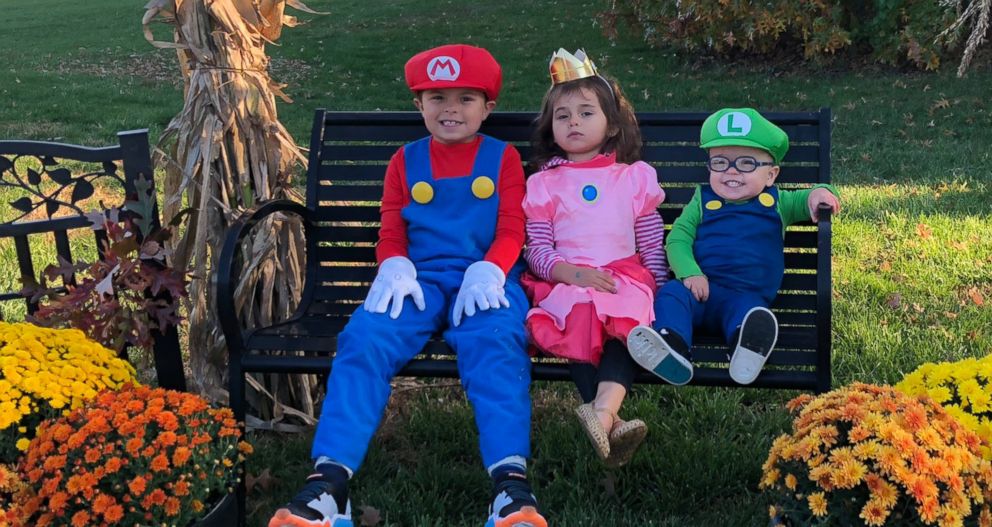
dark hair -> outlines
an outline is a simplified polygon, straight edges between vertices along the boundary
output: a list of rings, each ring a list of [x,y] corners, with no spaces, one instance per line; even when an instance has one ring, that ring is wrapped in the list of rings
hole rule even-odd
[[[555,156],[567,157],[565,153],[554,141],[553,127],[554,102],[561,97],[573,94],[585,89],[595,94],[605,115],[610,132],[616,132],[608,136],[603,148],[604,153],[615,152],[618,162],[631,163],[640,159],[640,151],[642,143],[640,131],[632,106],[622,93],[616,82],[601,76],[593,76],[552,86],[544,96],[540,113],[535,121],[535,129],[532,139],[532,153],[529,163],[529,171],[534,172],[540,170],[541,166]]]

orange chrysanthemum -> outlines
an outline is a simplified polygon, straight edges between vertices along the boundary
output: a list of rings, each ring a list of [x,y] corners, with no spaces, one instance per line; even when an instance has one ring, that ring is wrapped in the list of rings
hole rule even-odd
[[[57,518],[64,518],[60,525],[120,527],[134,525],[187,525],[202,515],[205,505],[226,494],[237,483],[242,457],[251,452],[251,446],[241,440],[241,430],[229,409],[213,409],[201,398],[191,394],[126,384],[120,391],[98,393],[89,405],[73,410],[58,420],[47,421],[38,428],[37,436],[25,453],[22,468],[25,480],[35,486],[33,493],[15,504],[14,512],[20,519],[17,527],[54,525]]]
[[[981,443],[977,435],[961,425],[939,405],[928,399],[910,396],[889,387],[855,384],[816,397],[800,396],[787,405],[795,416],[791,433],[775,439],[763,468],[764,474],[759,486],[774,495],[776,518],[798,525],[827,522],[836,514],[845,519],[852,508],[866,525],[881,526],[895,521],[926,525],[982,524],[982,518],[992,519],[992,462],[982,457]]]

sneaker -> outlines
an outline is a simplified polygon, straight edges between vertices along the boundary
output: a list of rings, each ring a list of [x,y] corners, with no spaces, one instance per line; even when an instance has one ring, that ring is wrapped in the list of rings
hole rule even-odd
[[[523,474],[512,474],[497,484],[494,490],[494,497],[489,509],[490,515],[484,527],[547,527],[547,522],[538,511],[536,499],[526,478]]]
[[[689,352],[688,348],[679,336],[663,328],[660,334],[650,327],[646,326],[637,326],[627,336],[627,346],[632,358],[642,367],[669,383],[675,385],[685,385],[692,379],[693,367],[691,363],[686,357]]]
[[[268,527],[354,527],[351,517],[351,506],[348,498],[347,477],[342,478],[332,471],[343,470],[339,467],[320,465],[317,472],[309,476],[305,485],[287,505],[277,510],[268,523]]]
[[[729,372],[732,379],[739,384],[750,384],[756,379],[773,349],[777,340],[778,330],[777,320],[771,311],[762,307],[756,307],[748,311],[738,332],[737,344],[732,354],[729,367]]]

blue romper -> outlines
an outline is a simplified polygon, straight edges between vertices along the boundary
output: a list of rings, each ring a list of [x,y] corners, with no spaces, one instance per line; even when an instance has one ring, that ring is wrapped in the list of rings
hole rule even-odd
[[[769,187],[759,196],[742,203],[729,202],[721,198],[707,185],[700,185],[702,212],[693,247],[693,255],[709,283],[709,299],[705,302],[699,302],[680,280],[670,280],[657,292],[655,304],[656,322],[652,325],[656,329],[666,328],[675,332],[691,347],[694,327],[704,327],[721,331],[729,342],[748,311],[755,307],[768,307],[774,299],[781,284],[784,273],[784,247],[782,219],[777,207],[779,198],[777,186]]]
[[[357,472],[389,399],[391,379],[421,350],[431,336],[440,331],[455,352],[461,381],[474,410],[483,462],[486,468],[509,456],[530,456],[530,361],[526,352],[525,315],[529,305],[518,279],[522,266],[516,266],[507,277],[504,290],[511,307],[478,311],[455,328],[451,325],[453,306],[467,266],[483,259],[494,239],[499,205],[498,192],[484,198],[474,196],[472,184],[478,177],[489,177],[497,190],[505,143],[483,135],[470,176],[434,180],[430,169],[430,137],[403,146],[408,189],[421,182],[433,188],[433,198],[422,204],[413,200],[400,212],[407,225],[408,253],[417,270],[417,280],[423,289],[426,308],[421,312],[407,296],[400,316],[394,320],[385,313],[370,313],[360,306],[340,334],[320,418],[312,447],[312,458],[327,457]]]

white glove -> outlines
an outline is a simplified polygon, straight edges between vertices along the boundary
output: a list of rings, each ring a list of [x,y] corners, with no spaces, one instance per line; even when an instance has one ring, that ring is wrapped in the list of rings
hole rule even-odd
[[[410,295],[418,309],[422,311],[425,307],[424,295],[421,286],[416,280],[416,270],[413,264],[408,258],[401,256],[395,256],[386,259],[380,265],[377,275],[363,304],[366,310],[373,313],[385,313],[390,302],[393,304],[389,314],[390,318],[395,319],[400,315],[405,297]]]
[[[462,313],[466,316],[473,316],[479,310],[497,309],[501,306],[508,308],[510,304],[504,293],[505,275],[499,267],[489,261],[479,261],[470,265],[464,274],[463,281],[456,298],[453,313],[453,324],[456,328],[461,323]]]

